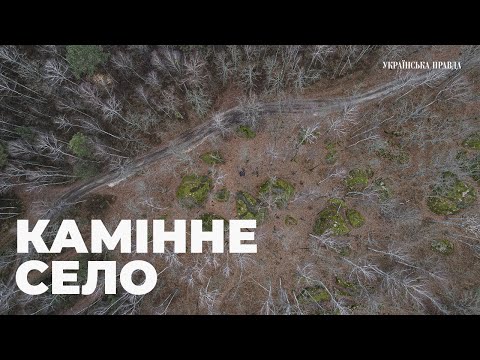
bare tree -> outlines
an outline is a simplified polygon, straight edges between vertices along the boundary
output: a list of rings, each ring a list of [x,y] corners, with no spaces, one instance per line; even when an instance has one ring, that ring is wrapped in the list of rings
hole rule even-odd
[[[162,101],[160,104],[156,104],[158,108],[162,111],[169,117],[173,119],[183,119],[183,116],[180,111],[180,104],[181,104],[180,100],[172,89],[168,90],[163,90],[161,96]]]
[[[222,51],[215,53],[215,57],[214,61],[216,68],[217,71],[222,81],[222,82],[224,86],[233,75],[234,71],[234,67],[232,63],[228,58],[228,56],[226,52]]]
[[[202,117],[206,115],[210,107],[212,102],[207,93],[201,88],[195,88],[191,90],[189,89],[186,90],[186,98],[187,102],[191,105],[197,114]]]
[[[277,313],[275,306],[274,297],[273,299],[272,285],[270,281],[267,288],[258,283],[257,284],[263,288],[267,293],[267,297],[266,298],[262,303],[261,309],[260,310],[260,314],[265,315],[276,315]]]
[[[259,73],[255,64],[247,64],[242,70],[240,74],[240,76],[241,82],[246,89],[249,93],[255,90],[256,86],[257,79],[258,79],[260,74]]]
[[[341,114],[330,119],[330,125],[326,133],[332,132],[334,136],[338,139],[343,138],[348,132],[349,128],[357,123],[357,119],[358,109],[354,106],[348,106],[346,105],[343,110]]]
[[[199,301],[201,306],[206,308],[208,314],[211,315],[215,313],[215,308],[216,300],[219,294],[219,292],[217,289],[213,290],[209,290],[208,287],[209,287],[211,278],[208,281],[206,286],[201,288],[199,294]]]
[[[239,105],[239,109],[241,112],[243,117],[242,122],[248,125],[253,128],[256,128],[261,117],[262,109],[262,105],[258,101],[257,96],[253,94],[247,97],[243,97],[240,101]]]
[[[207,79],[206,66],[206,61],[202,58],[198,52],[194,53],[194,54],[187,57],[184,62],[185,72],[185,79],[183,83],[189,86],[198,88],[203,86]]]
[[[66,64],[54,59],[50,59],[46,61],[44,67],[45,75],[45,79],[53,85],[55,86],[60,85],[65,82],[69,82],[74,84],[68,77],[67,72],[68,74],[68,67]]]
[[[146,81],[135,69],[134,67],[134,63],[131,55],[125,53],[121,51],[119,51],[113,56],[112,56],[111,60],[114,66],[120,70],[125,71],[131,72],[141,80]]]
[[[180,52],[171,48],[167,47],[162,47],[162,48],[152,53],[152,57],[151,62],[154,66],[164,73],[165,73],[177,84],[181,83],[184,71],[182,56]]]
[[[311,51],[310,54],[311,59],[310,64],[310,66],[321,65],[319,66],[324,66],[326,63],[328,57],[335,53],[335,49],[333,46],[327,45],[315,45]]]

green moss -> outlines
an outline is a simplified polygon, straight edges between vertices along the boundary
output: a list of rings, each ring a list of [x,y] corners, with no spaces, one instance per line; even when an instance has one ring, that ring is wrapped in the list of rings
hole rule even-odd
[[[476,199],[476,193],[473,187],[458,179],[456,175],[450,172],[443,172],[441,181],[433,188],[432,194],[427,198],[427,205],[432,212],[441,215],[449,215],[457,213],[461,210],[468,207],[474,203]]]
[[[448,255],[452,253],[454,248],[453,243],[452,243],[447,239],[439,239],[441,240],[436,240],[432,241],[431,246],[433,250],[445,255]]]
[[[336,282],[338,286],[336,289],[336,294],[337,296],[348,297],[355,296],[357,293],[357,287],[353,283],[343,279],[339,277],[336,277]]]
[[[357,210],[351,209],[347,209],[346,214],[346,216],[349,222],[354,228],[358,228],[362,226],[365,222],[365,220],[363,216]]]
[[[480,130],[469,135],[464,141],[462,145],[468,148],[476,150],[480,150]]]
[[[346,202],[341,199],[335,198],[331,198],[327,201],[327,203],[333,205],[338,208],[345,208],[346,206]]]
[[[303,303],[314,302],[323,302],[328,301],[330,300],[330,296],[328,292],[321,286],[313,286],[311,287],[307,287],[302,290],[299,297],[299,301]]]
[[[204,153],[200,158],[207,164],[211,165],[218,164],[223,164],[224,162],[224,160],[222,156],[219,151],[212,151],[210,152]]]
[[[191,208],[197,206],[201,206],[205,202],[212,187],[212,180],[207,176],[199,176],[194,174],[190,174],[183,177],[180,185],[177,190],[176,194],[177,198],[182,205],[188,208]]]
[[[326,155],[325,160],[327,164],[332,165],[336,163],[337,159],[336,154],[336,150],[335,152],[331,151],[328,151]]]
[[[215,193],[214,197],[216,201],[222,202],[226,202],[228,201],[230,197],[230,193],[227,188],[223,188],[221,189]]]
[[[205,231],[212,231],[212,221],[215,220],[224,220],[224,231],[228,231],[228,221],[227,221],[222,217],[218,215],[211,213],[204,213],[200,218],[202,221],[202,230]]]
[[[237,128],[237,132],[242,136],[248,139],[252,139],[255,138],[256,134],[255,131],[248,126],[246,125],[241,125]]]
[[[313,232],[316,235],[321,235],[327,231],[331,231],[333,235],[347,235],[350,231],[346,223],[346,221],[343,215],[341,206],[336,205],[333,203],[329,203],[323,210],[319,212],[315,221]]]
[[[355,286],[354,284],[343,279],[339,277],[337,277],[336,280],[337,284],[346,289],[351,289],[355,288]]]
[[[368,185],[369,178],[373,177],[373,171],[370,169],[360,169],[352,169],[345,180],[346,186],[349,191],[363,191]]]
[[[262,223],[265,219],[267,213],[266,209],[265,209],[260,206],[260,202],[251,195],[245,192],[237,192],[236,197],[236,209],[238,218],[243,219],[251,219],[257,220],[257,223]]]
[[[325,208],[319,212],[315,221],[313,232],[316,235],[321,235],[328,231],[329,231],[334,235],[347,235],[350,231],[348,223],[355,228],[361,227],[365,222],[364,218],[356,209],[347,209],[346,203],[342,199],[332,198],[328,200]],[[348,249],[346,249],[342,256],[348,256]]]
[[[330,151],[335,150],[336,146],[336,144],[332,142],[327,142],[326,147],[327,150]]]
[[[392,192],[390,187],[388,184],[388,180],[380,178],[379,178],[375,180],[374,179],[373,185],[374,191],[378,194],[380,201],[385,201],[391,198]]]
[[[460,211],[461,210],[457,207],[455,202],[445,198],[441,197],[430,197],[427,201],[427,205],[431,211],[437,214],[443,215],[447,215],[454,214]]]
[[[284,223],[285,221],[285,225],[290,226],[294,226],[298,224],[298,223],[297,219],[289,215],[288,214],[285,218]]]
[[[268,180],[260,186],[259,195],[262,197],[273,197],[275,204],[279,207],[285,206],[292,197],[294,193],[294,186],[288,182],[282,179],[277,178],[275,179],[270,179]]]
[[[4,167],[7,163],[7,160],[8,156],[6,150],[3,145],[4,144],[0,143],[0,169]]]
[[[327,164],[332,165],[337,161],[337,151],[335,148],[335,143],[327,143],[326,147],[327,151],[327,153],[325,157],[325,160]]]

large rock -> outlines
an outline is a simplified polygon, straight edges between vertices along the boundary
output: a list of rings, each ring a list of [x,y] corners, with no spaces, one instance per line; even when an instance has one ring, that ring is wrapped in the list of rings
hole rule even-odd
[[[202,221],[202,230],[205,231],[212,231],[213,220],[223,220],[224,222],[224,231],[227,231],[229,227],[229,224],[227,220],[221,216],[213,213],[204,213],[200,218]]]
[[[478,131],[471,134],[464,140],[463,145],[464,146],[468,148],[476,150],[480,150],[480,131]]]
[[[200,157],[205,163],[209,165],[222,164],[225,162],[223,157],[219,151],[212,151],[202,154]]]
[[[268,180],[260,186],[259,194],[260,198],[266,198],[271,197],[276,205],[279,207],[285,206],[294,194],[295,189],[293,185],[285,180],[277,178],[273,179]]]
[[[476,193],[474,188],[470,185],[458,179],[458,178],[453,172],[444,172],[442,175],[441,181],[433,188],[432,193],[427,200],[427,207],[434,213],[440,215],[449,215],[458,213],[459,211],[472,205],[476,199]]]
[[[204,203],[207,198],[209,193],[212,188],[212,180],[207,176],[199,176],[194,174],[183,176],[180,186],[179,186],[177,190],[177,198],[182,205],[191,208],[196,206],[200,206]]]
[[[314,224],[313,234],[319,236],[330,230],[332,235],[339,236],[349,234],[350,230],[348,223],[354,228],[360,228],[365,222],[364,218],[356,209],[348,209],[344,200],[333,198],[328,200],[326,207],[318,213],[317,217]]]
[[[257,220],[257,223],[260,223],[264,221],[266,216],[267,210],[264,208],[262,208],[260,202],[251,195],[249,193],[240,191],[236,195],[236,206],[237,214],[238,218],[248,220]]]
[[[444,255],[449,255],[454,252],[453,251],[454,247],[452,243],[447,239],[439,239],[441,240],[436,240],[432,241],[431,246],[431,248],[435,251],[440,253]]]
[[[368,185],[369,180],[373,175],[373,171],[370,169],[362,169],[358,168],[356,169],[351,169],[345,181],[345,183],[348,190],[349,191],[362,192]]]
[[[318,213],[314,226],[313,233],[316,235],[321,235],[327,231],[331,231],[332,235],[344,235],[349,234],[350,230],[347,225],[345,218],[343,214],[345,206],[345,204],[342,200],[338,199],[330,199],[326,207]]]

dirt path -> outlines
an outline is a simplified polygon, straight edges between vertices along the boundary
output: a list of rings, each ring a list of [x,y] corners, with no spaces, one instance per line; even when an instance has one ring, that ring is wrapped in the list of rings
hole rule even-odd
[[[84,182],[60,196],[47,214],[48,218],[53,219],[66,207],[76,202],[86,195],[97,190],[102,187],[107,185],[112,187],[153,163],[172,156],[172,150],[189,151],[199,145],[211,135],[217,132],[212,119],[180,135],[172,144],[158,148],[147,154],[134,159],[121,170],[111,171]],[[316,115],[324,115],[342,109],[346,106],[352,106],[378,99],[391,95],[405,88],[405,81],[400,78],[366,92],[348,97],[324,100],[320,99],[294,99],[287,102],[260,103],[260,112],[261,116],[283,113],[287,114],[298,113],[312,113]],[[243,115],[239,107],[235,107],[217,115],[221,117],[226,128],[241,124]],[[418,84],[426,80],[432,73],[424,73],[408,80],[410,86]]]

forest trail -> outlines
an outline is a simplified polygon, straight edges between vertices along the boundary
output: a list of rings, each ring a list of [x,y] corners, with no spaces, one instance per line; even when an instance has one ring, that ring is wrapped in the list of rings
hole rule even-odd
[[[213,119],[187,131],[182,134],[169,144],[161,147],[141,156],[131,160],[124,168],[108,172],[79,184],[59,197],[47,213],[49,219],[55,218],[65,207],[77,202],[86,195],[108,185],[112,187],[137,173],[144,168],[154,163],[172,156],[173,151],[190,151],[199,145],[206,139],[218,131],[213,125]],[[431,73],[427,72],[407,80],[400,78],[381,85],[363,93],[350,96],[331,99],[295,99],[284,102],[259,103],[259,111],[262,116],[278,114],[307,113],[318,115],[323,115],[340,110],[347,106],[353,106],[383,98],[396,93],[411,86],[418,85],[427,80]],[[243,114],[238,106],[216,115],[221,117],[226,129],[242,123]],[[408,80],[408,86],[405,85]]]

